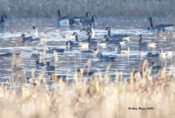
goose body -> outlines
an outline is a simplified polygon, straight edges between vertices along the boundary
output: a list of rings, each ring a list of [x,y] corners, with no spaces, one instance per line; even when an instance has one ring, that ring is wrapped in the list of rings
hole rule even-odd
[[[111,28],[110,27],[106,27],[107,32],[108,31],[107,35],[111,38],[114,39],[118,39],[128,41],[130,40],[130,35],[123,34],[119,34],[111,35]]]
[[[115,61],[116,57],[112,56],[105,56],[101,53],[99,51],[97,54],[97,58],[98,57],[100,61],[105,62],[111,62]]]
[[[69,27],[70,22],[68,21],[70,21],[68,17],[64,16],[61,15],[61,11],[62,10],[58,9],[58,16],[57,23],[58,27]]]
[[[154,27],[152,17],[149,17],[149,21],[150,25],[148,28],[148,30],[153,31],[160,32],[161,31],[165,32],[163,31],[170,31],[174,28],[172,27],[175,27],[175,25],[173,24],[163,24],[155,25]]]
[[[139,42],[139,46],[142,47],[150,47],[155,48],[157,46],[157,42],[153,41],[149,42],[142,42],[143,38],[143,36],[142,35],[139,35],[140,39]]]

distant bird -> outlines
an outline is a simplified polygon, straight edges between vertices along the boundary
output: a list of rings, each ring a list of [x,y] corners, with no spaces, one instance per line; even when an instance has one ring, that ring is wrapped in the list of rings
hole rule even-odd
[[[22,53],[15,53],[7,52],[9,53],[0,54],[0,57],[8,57],[17,56],[17,57]]]
[[[89,12],[86,12],[86,16],[78,17],[78,16],[70,18],[69,21],[71,27],[81,26],[82,25],[81,22],[82,21],[89,19]]]
[[[130,35],[122,34],[118,34],[112,35],[111,32],[111,28],[110,27],[106,27],[107,32],[108,31],[107,35],[111,38],[114,39],[118,39],[128,41],[130,40]]]
[[[47,62],[46,71],[47,69],[48,75],[51,75],[51,71],[54,71],[55,70],[55,66],[50,66],[50,62]]]
[[[116,57],[114,56],[104,56],[100,51],[99,53],[98,51],[97,56],[101,62],[112,62],[116,60]]]
[[[87,26],[91,24],[91,25],[96,26],[97,26],[97,22],[95,21],[96,17],[97,16],[92,16],[92,18],[90,19],[81,19],[80,22],[82,25],[83,26]]]
[[[35,39],[39,37],[38,34],[38,30],[35,25],[34,27],[33,25],[32,30],[33,28],[32,34],[32,38]]]
[[[162,32],[167,31],[173,30],[172,29],[175,25],[173,24],[163,24],[155,25],[154,27],[152,17],[149,17],[149,21],[150,25],[147,29],[151,31],[156,31],[157,32],[164,31]]]
[[[38,61],[40,60],[38,58],[36,61],[36,66],[37,68],[41,66],[44,66],[44,63]]]
[[[0,29],[4,30],[6,26],[6,21],[7,17],[8,16],[4,15],[2,17],[1,15],[0,25]]]
[[[121,49],[121,45],[119,45],[117,49],[116,47],[116,51],[120,54],[129,54],[130,52],[130,48],[129,47],[126,49]]]
[[[27,42],[40,41],[40,39],[38,38],[33,39],[33,37],[31,36],[26,37],[25,34],[22,34],[21,37],[22,37],[22,41],[23,43]]]
[[[95,72],[96,71],[88,70],[90,71],[86,70],[85,70],[78,68],[77,70],[78,74],[85,76],[83,77],[88,77],[93,75]]]
[[[47,53],[54,53],[54,51],[58,52],[59,53],[64,53],[65,50],[61,48],[51,48],[49,47],[46,49]]]
[[[63,16],[61,15],[61,11],[62,10],[58,9],[58,16],[57,23],[58,27],[69,27],[70,21],[69,23],[69,18],[67,16]]]
[[[67,49],[78,48],[79,47],[79,43],[71,41],[67,41],[66,43],[66,47]]]
[[[149,42],[142,42],[143,40],[143,36],[141,35],[139,35],[140,39],[139,40],[139,46],[142,47],[156,47],[157,46],[157,42],[153,41]]]

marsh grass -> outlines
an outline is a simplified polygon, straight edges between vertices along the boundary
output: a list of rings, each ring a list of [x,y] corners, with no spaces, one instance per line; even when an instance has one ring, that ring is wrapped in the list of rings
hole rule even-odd
[[[61,9],[64,16],[65,15],[71,16],[80,15],[85,15],[85,12],[88,11],[93,14],[95,14],[100,17],[106,17],[110,16],[121,17],[146,17],[150,16],[161,17],[171,17],[175,16],[175,9],[174,4],[175,6],[175,1],[173,0],[31,0],[33,1],[25,0],[0,0],[0,14],[4,14],[5,13],[10,16],[25,17],[53,17],[57,16],[57,9]]]
[[[10,88],[10,82],[8,86],[0,86],[0,117],[3,118],[24,118],[22,117],[29,118],[89,118],[128,118],[132,117],[141,118],[166,118],[164,117],[174,118],[175,114],[174,112],[175,102],[175,83],[173,73],[166,74],[166,69],[165,67],[157,77],[151,76],[145,62],[143,65],[143,75],[140,75],[140,73],[134,74],[134,69],[131,73],[130,81],[126,82],[122,77],[120,73],[116,71],[116,80],[110,81],[110,76],[107,74],[102,77],[100,73],[98,76],[91,77],[90,81],[83,81],[79,79],[77,74],[74,75],[75,82],[71,83],[64,83],[61,79],[59,80],[54,79],[54,81],[52,84],[53,88],[49,89],[46,82],[41,82],[42,79],[40,75],[36,86],[25,86],[25,83],[20,89],[14,88]],[[141,108],[153,107],[153,110],[128,110],[129,107]],[[107,73],[111,66],[106,67],[106,73]]]

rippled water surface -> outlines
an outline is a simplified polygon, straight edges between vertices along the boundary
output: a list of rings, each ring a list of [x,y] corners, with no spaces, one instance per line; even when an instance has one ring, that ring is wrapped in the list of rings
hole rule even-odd
[[[74,39],[67,39],[63,38],[63,34],[72,34],[76,31],[79,35],[80,40],[87,38],[86,32],[82,32],[78,29],[61,29],[56,27],[54,23],[46,25],[42,25],[42,22],[39,24],[29,21],[24,21],[20,24],[23,26],[19,27],[20,23],[18,25],[14,25],[16,21],[13,21],[8,27],[5,31],[0,31],[0,54],[8,52],[16,53],[19,52],[22,54],[18,57],[0,57],[0,80],[2,83],[9,79],[14,78],[19,81],[23,81],[25,77],[26,78],[39,77],[45,79],[49,79],[50,77],[47,73],[45,67],[35,68],[36,61],[30,57],[33,54],[37,54],[38,51],[40,51],[42,56],[42,60],[46,62],[49,61],[53,65],[57,67],[56,72],[59,75],[69,74],[69,79],[73,79],[75,72],[76,68],[82,68],[87,69],[90,61],[90,70],[94,71],[97,76],[100,72],[105,76],[107,66],[110,65],[110,68],[108,73],[112,79],[115,78],[116,71],[122,72],[124,78],[129,78],[132,69],[139,70],[142,66],[144,60],[147,59],[150,64],[153,61],[155,61],[157,65],[161,65],[162,68],[166,62],[168,66],[168,70],[175,70],[174,62],[175,52],[174,54],[175,45],[174,32],[164,33],[155,34],[147,31],[145,27],[142,27],[143,23],[138,23],[138,26],[133,24],[137,21],[129,23],[127,20],[128,27],[127,25],[122,26],[116,25],[116,27],[112,28],[112,33],[115,34],[119,33],[123,34],[127,34],[131,35],[128,45],[130,52],[129,54],[118,54],[115,48],[118,46],[114,44],[110,44],[105,47],[99,47],[100,52],[105,55],[111,56],[116,56],[116,61],[112,62],[101,62],[95,54],[82,54],[81,51],[86,49],[79,49],[79,48],[72,50],[66,50],[66,44],[65,46],[66,41]],[[30,24],[39,25],[39,36],[47,39],[47,41],[33,42],[22,43],[21,34],[24,33],[29,36],[31,33],[32,28],[30,28]],[[173,51],[173,57],[161,59],[161,58],[151,58],[146,57],[147,53],[152,51],[158,53],[161,47],[165,51]],[[159,42],[157,48],[140,48],[138,43],[140,34],[144,35],[144,42],[155,41]],[[65,49],[65,53],[58,53],[58,60],[55,65],[54,54],[43,53],[47,47],[54,47],[61,48]],[[112,26],[110,23],[105,25],[105,20],[101,24],[101,25],[95,28],[96,38],[101,38],[99,39],[104,40],[104,36],[107,32],[104,28],[108,25]],[[13,28],[13,25],[17,26]]]

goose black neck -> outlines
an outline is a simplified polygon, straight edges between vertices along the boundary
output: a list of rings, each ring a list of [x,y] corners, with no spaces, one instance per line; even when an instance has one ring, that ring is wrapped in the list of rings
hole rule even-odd
[[[79,41],[77,33],[75,36],[75,40],[78,41]]]
[[[61,18],[61,12],[59,8],[58,13],[58,18]]]
[[[153,28],[153,24],[152,17],[149,18],[150,23],[150,27]]]
[[[92,17],[91,21],[94,22],[95,22],[95,16],[92,16]]]
[[[140,36],[139,45],[141,43],[143,38],[141,37]]]
[[[86,13],[86,17],[89,17],[89,13],[87,11]]]
[[[91,40],[91,35],[89,35],[88,37],[88,41],[90,44]]]
[[[109,27],[108,32],[108,36],[112,37],[111,36],[111,29]]]

